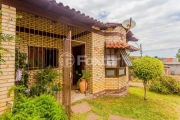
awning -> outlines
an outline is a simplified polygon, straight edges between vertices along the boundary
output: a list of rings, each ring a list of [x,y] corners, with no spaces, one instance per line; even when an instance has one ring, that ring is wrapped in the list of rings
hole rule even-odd
[[[120,54],[121,54],[124,61],[127,67],[128,66],[132,66],[132,64],[125,50],[119,50]]]
[[[124,48],[129,49],[130,52],[137,51],[141,50],[140,49],[133,46],[121,40],[106,40],[105,45],[106,48],[113,48],[124,49],[126,49]]]

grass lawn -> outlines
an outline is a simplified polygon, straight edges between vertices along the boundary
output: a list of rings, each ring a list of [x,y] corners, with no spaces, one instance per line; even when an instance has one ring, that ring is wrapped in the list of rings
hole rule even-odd
[[[87,113],[86,113],[75,115],[72,116],[72,120],[86,120],[86,116],[91,112],[93,112],[99,115],[100,116],[99,120],[108,120],[110,114],[123,116],[125,117],[132,118],[140,120],[179,120],[180,118],[180,96],[170,95],[163,95],[155,93],[148,91],[147,96],[148,94],[148,100],[146,101],[143,100],[143,90],[142,88],[130,87],[129,94],[125,97],[114,97],[110,96],[100,97],[96,99],[88,100],[87,101],[93,110]]]

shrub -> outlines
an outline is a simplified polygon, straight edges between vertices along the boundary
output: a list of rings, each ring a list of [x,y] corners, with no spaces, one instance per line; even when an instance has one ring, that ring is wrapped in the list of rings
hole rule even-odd
[[[42,95],[34,98],[30,98],[24,97],[24,100],[20,102],[16,103],[16,104],[13,109],[13,112],[11,113],[7,113],[3,114],[0,118],[0,120],[68,120],[66,113],[63,107],[59,103],[55,101],[54,97],[50,95]]]
[[[57,74],[59,73],[54,69],[53,70],[50,66],[45,69],[37,72],[34,76],[34,78],[35,78],[37,82],[36,85],[32,86],[31,89],[31,96],[38,95],[42,94],[47,93],[53,94],[53,88],[58,86],[56,82],[57,82],[57,77],[61,74]]]
[[[150,85],[149,88],[150,91],[153,91],[158,93],[167,94],[179,94],[180,96],[180,82],[170,76],[162,76],[160,77],[159,77],[153,80]]]

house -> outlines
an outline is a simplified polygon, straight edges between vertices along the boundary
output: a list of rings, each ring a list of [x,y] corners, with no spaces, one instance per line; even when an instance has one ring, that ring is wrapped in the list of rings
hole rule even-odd
[[[164,66],[168,66],[169,68],[169,73],[168,71],[169,75],[180,75],[180,62],[163,62]]]
[[[1,17],[2,26],[7,26],[2,28],[2,33],[19,36],[22,40],[7,42],[9,43],[2,43],[2,46],[10,50],[12,55],[15,56],[18,54],[24,54],[28,57],[25,61],[27,65],[27,71],[29,75],[28,81],[29,86],[36,83],[33,77],[34,73],[48,66],[52,66],[56,70],[64,75],[57,80],[60,81],[64,81],[63,91],[67,92],[62,94],[66,96],[70,93],[71,85],[76,85],[78,79],[75,78],[76,74],[76,71],[87,70],[91,71],[92,75],[88,84],[89,92],[95,96],[98,96],[107,93],[118,94],[127,90],[128,72],[128,67],[132,65],[127,55],[126,51],[136,51],[138,49],[128,44],[128,41],[137,41],[138,39],[133,36],[132,32],[127,33],[126,29],[122,27],[121,23],[103,23],[80,12],[63,5],[62,3],[57,3],[53,0],[1,0],[1,7],[4,11]],[[12,101],[13,97],[9,98],[6,96],[8,90],[14,85],[16,70],[19,69],[23,71],[23,66],[15,66],[15,58],[10,55],[6,55],[2,57],[6,60],[6,64],[1,64],[0,68],[3,73],[0,77],[0,115],[6,108],[6,101]],[[74,57],[74,64],[71,62],[65,65],[66,61],[66,54],[68,58],[71,53]],[[15,17],[17,15],[23,16],[22,18],[14,19],[8,22],[7,18]],[[14,50],[16,49],[18,53]]]
[[[169,75],[180,75],[180,62],[178,62],[178,58],[158,58],[163,62],[164,66],[164,74]]]

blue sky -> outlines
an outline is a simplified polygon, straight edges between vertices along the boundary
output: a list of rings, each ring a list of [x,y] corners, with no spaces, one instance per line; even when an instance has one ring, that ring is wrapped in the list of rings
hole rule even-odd
[[[180,0],[55,0],[58,2],[62,2],[65,6],[67,5],[71,7],[69,8],[74,8],[77,10],[81,11],[81,13],[84,13],[103,22],[115,22],[122,23],[123,21],[132,17],[133,20],[136,21],[136,27],[131,30],[133,32],[134,36],[138,38],[139,39],[138,44],[142,44],[143,55],[146,55],[162,57],[175,57],[175,56],[177,52],[179,48],[180,50]],[[140,55],[140,51],[135,52],[131,53],[131,55]],[[129,42],[129,44],[131,44],[135,46],[137,46],[138,45],[133,42]]]

